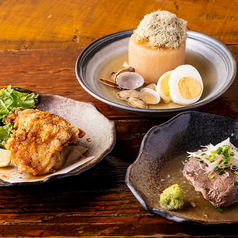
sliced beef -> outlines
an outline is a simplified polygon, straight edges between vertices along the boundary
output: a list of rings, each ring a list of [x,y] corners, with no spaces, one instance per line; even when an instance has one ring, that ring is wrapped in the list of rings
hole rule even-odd
[[[206,172],[204,169],[206,165],[200,162],[196,159],[192,157],[185,165],[183,170],[183,174],[186,179],[194,186],[195,190],[201,192],[204,198],[211,202],[215,206],[227,206],[234,203],[238,202],[238,186],[233,182],[238,182],[238,175],[234,174],[230,169],[226,169],[224,174],[220,175],[214,171]],[[212,176],[213,178],[209,177]]]

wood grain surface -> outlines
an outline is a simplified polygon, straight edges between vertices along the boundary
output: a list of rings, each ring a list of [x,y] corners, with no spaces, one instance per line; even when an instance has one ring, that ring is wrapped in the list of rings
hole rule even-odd
[[[187,21],[189,30],[197,31],[208,34],[220,40],[226,44],[236,44],[238,40],[238,20],[237,13],[238,3],[234,0],[180,0],[176,1],[164,0],[132,0],[128,1],[122,0],[113,1],[105,0],[78,0],[63,0],[53,1],[43,0],[39,1],[33,0],[13,0],[9,1],[1,1],[0,6],[0,18],[1,22],[0,27],[0,50],[38,49],[47,48],[83,48],[93,41],[105,35],[124,30],[136,28],[138,24],[144,15],[159,9],[171,11]]]
[[[180,0],[176,1],[164,0],[86,0],[49,1],[45,0],[2,0],[0,4],[0,88],[10,85],[44,93],[51,93],[83,101],[92,103],[107,117],[116,123],[117,131],[117,142],[112,152],[93,168],[77,176],[56,181],[41,186],[10,187],[0,188],[0,237],[134,237],[237,237],[238,231],[238,225],[226,226],[204,226],[176,223],[151,214],[144,210],[127,187],[125,183],[125,176],[128,166],[135,161],[139,150],[142,138],[151,127],[167,121],[171,117],[152,118],[139,116],[113,107],[101,102],[85,92],[76,79],[74,68],[77,57],[88,44],[101,37],[115,32],[135,28],[144,15],[159,9],[168,10],[187,20],[189,30],[198,31],[212,36],[226,44],[233,54],[238,63],[238,2],[230,0]],[[225,116],[238,120],[238,80],[237,76],[232,85],[220,98],[196,110]]]

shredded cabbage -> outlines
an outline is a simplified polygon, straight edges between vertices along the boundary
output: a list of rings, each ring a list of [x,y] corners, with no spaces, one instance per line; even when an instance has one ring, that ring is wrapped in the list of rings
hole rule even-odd
[[[210,144],[206,146],[202,146],[205,148],[199,150],[195,152],[188,152],[189,156],[189,157],[193,157],[197,159],[201,162],[206,164],[207,165],[205,169],[208,171],[218,171],[218,172],[228,168],[234,171],[238,171],[238,149],[230,142],[230,138],[227,138],[227,139],[215,145]]]

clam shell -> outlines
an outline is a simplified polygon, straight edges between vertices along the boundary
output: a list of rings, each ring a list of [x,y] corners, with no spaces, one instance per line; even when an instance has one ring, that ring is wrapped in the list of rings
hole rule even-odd
[[[141,99],[137,97],[128,97],[127,99],[127,103],[131,106],[137,108],[143,109],[147,109],[148,107],[148,105]]]
[[[140,96],[140,92],[134,89],[128,89],[130,90],[125,90],[119,91],[116,95],[119,99],[123,100],[127,100],[128,97],[135,97],[139,98]]]
[[[117,88],[118,88],[118,85],[115,83],[109,80],[100,78],[99,81],[105,85],[110,87]]]
[[[150,83],[146,85],[145,88],[149,88],[156,91],[157,85],[153,83]]]
[[[135,72],[135,69],[133,67],[129,66],[128,66],[124,68],[123,68],[118,71],[115,71],[111,73],[110,77],[113,82],[116,82],[116,77],[120,74],[124,72]]]
[[[154,90],[150,88],[145,88],[147,87],[140,89],[140,97],[145,103],[150,104],[158,104],[160,101],[160,97],[158,93]]]
[[[119,74],[116,78],[116,82],[120,88],[127,89],[136,89],[140,87],[144,84],[144,79],[140,74],[133,72],[126,72]]]

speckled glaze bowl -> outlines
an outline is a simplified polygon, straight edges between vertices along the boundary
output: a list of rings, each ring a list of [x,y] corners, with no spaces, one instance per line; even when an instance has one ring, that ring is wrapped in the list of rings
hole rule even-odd
[[[22,182],[16,182],[12,183],[3,181],[0,178],[0,187],[20,186],[27,185],[35,185],[44,184],[56,179],[79,175],[81,173],[91,168],[97,164],[109,153],[110,153],[114,146],[116,141],[116,130],[115,123],[104,116],[92,103],[88,103],[79,101],[56,95],[50,94],[45,94],[39,93],[39,103],[35,106],[38,110],[51,112],[62,117],[75,126],[85,131],[86,135],[80,139],[80,145],[88,148],[87,157],[92,159],[83,161],[78,167],[74,167],[74,169],[60,174],[54,173],[50,174],[45,178],[42,176],[31,176],[28,180],[27,176]],[[31,93],[31,91],[19,88],[14,88],[17,90],[23,92]],[[19,174],[20,178],[23,176]]]
[[[192,65],[198,70],[202,77],[204,86],[204,91],[199,101],[191,105],[183,106],[171,102],[167,104],[162,102],[156,105],[150,105],[148,109],[143,109],[131,107],[124,101],[117,98],[116,96],[118,89],[108,87],[99,81],[100,78],[107,79],[110,77],[110,73],[121,69],[124,62],[128,62],[128,43],[133,30],[127,30],[105,36],[95,41],[85,48],[79,56],[76,62],[75,69],[76,76],[80,84],[84,89],[84,90],[97,99],[107,104],[120,109],[143,116],[152,117],[173,116],[183,111],[194,110],[199,107],[211,102],[223,94],[231,85],[236,75],[236,63],[234,57],[226,45],[214,38],[205,34],[199,32],[189,31],[187,32],[188,36],[186,44],[186,56],[185,63]]]
[[[211,114],[191,111],[178,114],[170,120],[163,124],[151,128],[143,138],[138,156],[134,163],[129,166],[126,175],[126,184],[142,206],[149,212],[158,215],[162,216],[170,220],[178,222],[187,222],[197,224],[205,224],[209,225],[222,224],[230,224],[238,222],[238,205],[236,204],[224,208],[224,212],[219,213],[210,202],[206,201],[199,192],[195,192],[193,186],[188,183],[182,174],[183,164],[188,155],[187,151],[196,151],[203,146],[211,143],[216,144],[230,137],[231,142],[237,147],[238,145],[238,122],[229,118],[224,117]],[[162,209],[159,203],[160,193],[166,188],[176,183],[179,184],[184,191],[185,206],[181,210],[175,211],[169,211]]]

